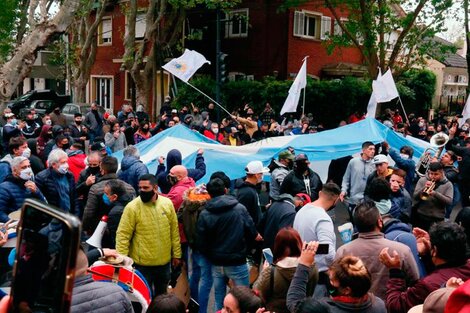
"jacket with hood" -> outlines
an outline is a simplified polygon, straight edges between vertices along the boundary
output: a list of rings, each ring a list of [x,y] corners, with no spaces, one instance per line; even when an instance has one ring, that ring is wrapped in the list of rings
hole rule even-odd
[[[184,233],[187,241],[192,250],[196,249],[197,227],[197,222],[200,214],[205,207],[208,200],[210,200],[210,196],[205,189],[205,185],[203,185],[188,189],[183,196],[183,202],[181,206],[180,210]]]
[[[382,231],[384,234],[386,239],[402,243],[409,247],[417,264],[420,278],[426,276],[426,270],[424,265],[419,255],[417,247],[416,238],[412,232],[412,227],[408,224],[403,223],[398,219],[394,218],[389,215],[383,215],[382,217],[384,222]]]
[[[389,214],[395,218],[397,218],[406,223],[410,221],[411,217],[412,206],[412,202],[411,197],[407,190],[401,187],[397,192],[392,192],[390,197],[391,203],[391,208]]]
[[[369,175],[375,170],[375,166],[372,164],[372,160],[365,161],[361,156],[351,159],[348,165],[342,181],[341,191],[347,193],[345,194],[349,197],[348,202],[351,204],[356,204],[363,199],[364,195],[364,191],[366,187],[366,181]]]
[[[79,177],[81,171],[85,169],[86,165],[85,164],[85,160],[87,157],[85,153],[81,150],[77,150],[73,151],[67,151],[68,157],[69,170],[73,175],[76,183],[78,181]]]
[[[24,185],[26,181],[16,177],[9,175],[0,185],[0,222],[4,223],[9,220],[8,214],[15,211],[20,210],[26,198],[35,198],[40,200],[46,202],[45,198],[41,192],[39,188],[37,188],[35,193],[33,193],[28,189]]]
[[[311,269],[305,265],[299,264],[297,268],[288,291],[287,298],[287,306],[290,312],[295,313],[325,312],[336,313],[347,313],[351,312],[370,313],[387,313],[385,305],[383,301],[372,293],[368,293],[362,300],[357,302],[349,301],[344,301],[342,297],[325,297],[317,299],[312,297],[307,297],[306,287]]]
[[[280,193],[287,193],[293,196],[299,193],[304,193],[308,194],[311,198],[312,202],[318,199],[319,193],[323,186],[320,176],[315,172],[309,168],[309,172],[308,176],[303,175],[298,173],[294,170],[289,173],[284,179],[281,185],[280,189]],[[309,186],[307,187],[305,183],[308,177]]]
[[[269,194],[272,199],[274,199],[280,195],[280,190],[282,183],[284,179],[289,173],[289,169],[285,165],[281,163],[277,160],[273,160],[273,164],[275,168],[271,170],[271,172],[270,189]]]
[[[223,195],[211,199],[207,202],[204,210],[200,213],[197,225],[197,234],[196,245],[199,251],[210,260],[213,265],[222,266],[233,266],[246,264],[247,248],[254,240],[258,234],[254,224],[245,207],[237,201],[235,197],[228,195]]]
[[[191,188],[196,186],[194,180],[190,177],[185,177],[172,186],[168,194],[164,194],[165,197],[169,198],[172,202],[176,212],[178,213],[183,202],[183,196],[186,191]],[[181,243],[185,243],[187,242],[183,228],[182,223],[178,223]]]
[[[438,182],[436,182],[436,186],[434,190],[433,195],[430,195],[427,200],[422,200],[421,195],[426,183],[430,179],[426,176],[421,177],[417,183],[413,196],[413,206],[415,206],[417,210],[417,213],[428,217],[444,220],[445,214],[446,206],[451,205],[453,200],[453,185],[448,179],[444,177]]]
[[[239,202],[246,208],[252,219],[256,227],[257,227],[262,217],[262,215],[257,187],[257,186],[247,182],[242,179],[240,179],[235,182],[236,197]]]
[[[263,270],[257,280],[253,285],[253,289],[259,291],[268,311],[282,313],[289,313],[286,303],[287,292],[298,265],[299,264],[298,257],[285,257],[274,265],[271,265]],[[309,272],[306,296],[312,296],[313,292],[318,280],[318,272],[315,266],[312,266],[312,271]]]
[[[158,182],[158,185],[162,193],[166,194],[170,191],[171,187],[170,183],[167,180],[167,176],[169,172],[173,166],[182,164],[182,156],[180,150],[174,149],[168,152],[166,160],[166,166],[159,163],[156,174]],[[197,154],[195,162],[195,169],[187,169],[189,177],[193,178],[195,182],[202,178],[206,173],[206,165],[202,154]]]
[[[118,178],[124,181],[130,185],[135,189],[137,194],[139,189],[138,186],[139,178],[144,175],[149,173],[147,166],[138,158],[133,156],[127,156],[122,159],[121,164],[121,168],[117,174]]]
[[[281,194],[278,199],[273,202],[272,204],[264,214],[259,225],[260,232],[263,237],[263,248],[269,248],[273,251],[275,237],[280,229],[287,227],[292,227],[293,225],[296,213],[295,207],[294,200],[292,196],[288,194]]]

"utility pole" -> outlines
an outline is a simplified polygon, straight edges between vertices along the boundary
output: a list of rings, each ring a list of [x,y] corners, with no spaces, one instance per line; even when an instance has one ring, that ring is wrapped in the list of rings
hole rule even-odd
[[[220,20],[221,20],[220,16],[221,12],[219,7],[217,7],[216,12],[216,100],[219,104],[220,103],[221,93],[220,95],[221,89],[221,76],[220,69],[221,63],[219,59],[219,58],[221,51],[221,41],[220,37],[221,29]],[[218,105],[216,109],[217,115],[217,122],[221,121],[220,120],[220,111],[218,107]]]

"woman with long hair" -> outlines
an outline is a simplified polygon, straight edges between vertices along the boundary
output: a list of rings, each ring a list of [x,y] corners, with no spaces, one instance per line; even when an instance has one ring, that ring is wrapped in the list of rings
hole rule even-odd
[[[257,293],[248,287],[244,286],[235,286],[228,292],[224,299],[223,306],[221,313],[260,313],[264,311],[263,306],[263,302],[261,298],[257,294]]]
[[[252,288],[259,291],[261,297],[266,304],[267,310],[278,313],[289,312],[286,305],[286,298],[288,289],[297,267],[302,249],[302,243],[300,235],[295,229],[290,227],[281,229],[276,236],[273,249],[273,263],[264,269]],[[311,296],[318,280],[318,272],[315,266],[312,265],[311,271],[308,278],[307,289],[307,295]]]

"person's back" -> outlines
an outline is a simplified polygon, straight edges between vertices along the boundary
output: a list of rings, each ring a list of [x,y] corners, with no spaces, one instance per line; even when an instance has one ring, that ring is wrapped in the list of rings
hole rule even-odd
[[[372,278],[372,283],[370,291],[380,298],[385,300],[386,286],[383,282],[389,279],[389,273],[388,268],[379,261],[378,254],[383,248],[388,247],[390,251],[397,251],[403,261],[401,268],[407,275],[411,281],[416,281],[419,277],[418,267],[409,247],[401,243],[386,239],[381,231],[383,224],[380,214],[373,201],[365,201],[356,207],[354,214],[354,221],[359,233],[359,237],[351,242],[344,245],[339,248],[336,253],[336,259],[340,258],[347,255],[353,255],[358,257],[363,261],[370,273]]]

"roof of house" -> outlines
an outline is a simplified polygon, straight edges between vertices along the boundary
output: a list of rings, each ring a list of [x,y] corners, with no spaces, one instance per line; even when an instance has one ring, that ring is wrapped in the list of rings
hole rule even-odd
[[[439,61],[448,67],[467,68],[467,63],[466,58],[465,58],[460,55],[456,53],[450,52],[445,52],[439,59]],[[439,44],[449,46],[454,46],[454,44],[442,38],[435,36],[434,35],[433,41],[438,43]]]

